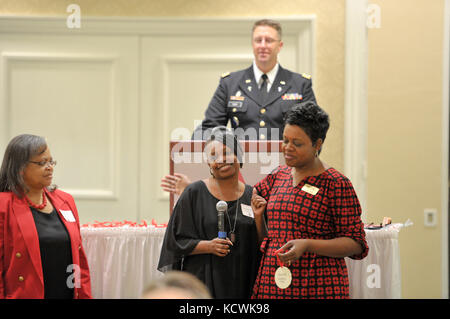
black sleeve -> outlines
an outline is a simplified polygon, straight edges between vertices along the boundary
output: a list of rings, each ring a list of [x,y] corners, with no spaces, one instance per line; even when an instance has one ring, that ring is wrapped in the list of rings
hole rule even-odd
[[[226,86],[222,78],[216,90],[214,95],[211,100],[205,113],[205,117],[201,124],[195,129],[191,139],[196,140],[207,139],[209,136],[209,134],[203,134],[213,128],[217,126],[226,126],[228,122],[227,109],[227,98],[228,96]]]
[[[200,240],[193,209],[193,198],[192,189],[187,187],[178,200],[174,209],[166,230],[159,261],[158,270],[164,272],[175,269],[179,269],[179,265],[183,257],[189,255],[197,245]]]

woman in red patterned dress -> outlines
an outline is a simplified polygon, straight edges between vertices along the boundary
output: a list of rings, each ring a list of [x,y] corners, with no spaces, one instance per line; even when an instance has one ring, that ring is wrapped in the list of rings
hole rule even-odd
[[[368,251],[363,224],[360,217],[361,209],[357,196],[349,179],[333,168],[326,165],[319,157],[329,126],[329,119],[327,114],[313,102],[305,102],[294,107],[286,114],[282,148],[287,165],[280,166],[255,186],[252,202],[255,212],[255,216],[263,214],[265,205],[266,236],[260,247],[263,254],[257,278],[254,286],[252,298],[349,298],[349,288],[348,275],[344,257],[362,259],[367,255]],[[278,278],[276,283],[275,274],[280,266],[289,270],[291,281],[288,274]]]

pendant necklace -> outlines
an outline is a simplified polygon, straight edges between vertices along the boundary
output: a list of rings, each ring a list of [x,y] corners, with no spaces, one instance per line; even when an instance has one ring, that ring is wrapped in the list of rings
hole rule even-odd
[[[236,237],[235,233],[237,217],[239,204],[239,197],[236,202],[235,218],[233,228],[231,228],[231,223],[229,215],[227,210],[227,217],[230,229],[230,238],[231,242],[235,243],[236,239]]]
[[[289,287],[292,281],[292,274],[289,268],[283,265],[278,255],[279,250],[275,251],[275,253],[277,259],[277,263],[278,267],[275,272],[274,277],[275,282],[277,286],[281,289],[285,289]]]

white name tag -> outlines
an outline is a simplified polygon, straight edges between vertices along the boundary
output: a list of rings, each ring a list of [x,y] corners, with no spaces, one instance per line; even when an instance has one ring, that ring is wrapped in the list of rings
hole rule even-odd
[[[243,215],[251,218],[254,218],[254,213],[251,207],[251,206],[243,204],[241,204],[241,208]]]
[[[76,222],[76,220],[72,212],[73,211],[67,210],[60,210],[60,212],[63,216],[66,221],[71,222]]]
[[[306,192],[312,195],[316,195],[319,191],[320,189],[314,186],[307,184],[305,184],[302,188],[301,190]]]

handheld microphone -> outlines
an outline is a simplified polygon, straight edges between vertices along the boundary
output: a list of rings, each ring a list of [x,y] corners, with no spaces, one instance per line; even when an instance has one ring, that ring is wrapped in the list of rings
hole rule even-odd
[[[228,207],[227,203],[224,201],[220,201],[216,204],[216,208],[218,215],[218,238],[225,239],[226,239],[227,235],[227,233],[225,231],[225,226],[224,213],[227,211]]]

